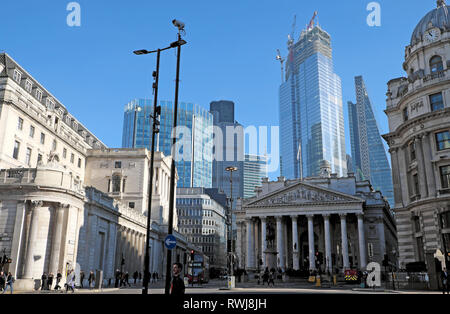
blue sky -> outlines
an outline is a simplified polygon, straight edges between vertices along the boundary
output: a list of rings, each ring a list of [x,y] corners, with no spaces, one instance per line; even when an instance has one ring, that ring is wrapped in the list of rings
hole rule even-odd
[[[245,126],[278,126],[278,90],[280,83],[280,65],[275,59],[277,48],[286,54],[287,35],[291,33],[294,15],[297,15],[296,39],[317,9],[320,24],[332,37],[335,71],[342,78],[343,102],[355,101],[354,80],[355,75],[363,75],[374,107],[374,111],[383,134],[389,130],[384,112],[388,80],[403,76],[404,47],[408,45],[415,26],[424,15],[436,6],[436,0],[381,0],[381,27],[369,27],[366,22],[368,0],[275,1],[233,0],[224,1],[210,0],[174,1],[134,0],[129,1],[83,0],[76,1],[81,5],[81,27],[69,27],[66,22],[68,0],[2,0],[1,8],[3,25],[0,31],[0,49],[7,52],[51,92],[87,127],[109,147],[121,147],[124,105],[134,98],[151,97],[151,74],[155,67],[155,56],[134,56],[131,51],[138,49],[152,49],[165,46],[176,39],[176,30],[170,22],[176,17],[186,23],[188,45],[183,47],[180,92],[180,100],[199,104],[207,108],[212,100],[231,100],[236,102],[236,119]],[[176,59],[175,51],[164,52],[161,63],[160,100],[173,100]],[[350,151],[348,136],[346,151]],[[345,105],[345,121],[348,116]]]

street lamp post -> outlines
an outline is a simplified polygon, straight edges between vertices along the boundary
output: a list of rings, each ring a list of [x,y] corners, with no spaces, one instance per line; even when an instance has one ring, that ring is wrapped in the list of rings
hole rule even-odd
[[[174,20],[173,23],[178,29],[177,54],[176,84],[175,91],[174,116],[173,119],[173,132],[172,136],[173,138],[171,150],[172,159],[170,185],[169,211],[168,232],[168,236],[173,234],[174,207],[175,197],[175,182],[176,166],[175,162],[176,152],[176,130],[177,126],[178,104],[180,73],[181,46],[187,43],[181,37],[181,32],[184,31],[184,23]],[[170,294],[171,279],[171,270],[172,250],[167,249],[166,269],[166,273],[165,294],[168,295]]]
[[[227,167],[225,170],[230,173],[230,206],[228,216],[228,248],[227,248],[229,259],[229,275],[234,276],[234,269],[233,260],[234,256],[233,254],[234,250],[233,249],[232,228],[233,203],[233,172],[235,172],[239,169],[235,167]]]
[[[154,167],[155,139],[157,133],[159,133],[159,128],[160,123],[157,118],[161,115],[161,108],[158,104],[159,71],[160,67],[160,56],[161,52],[172,48],[179,47],[187,42],[182,41],[178,41],[173,43],[168,47],[154,51],[140,50],[133,52],[137,55],[142,55],[146,54],[157,53],[157,68],[153,75],[155,81],[153,85],[154,93],[154,108],[152,117],[152,145],[151,149],[150,172],[150,179],[148,193],[149,197],[148,198],[147,225],[146,241],[144,265],[144,277],[142,294],[148,294],[148,287],[150,279],[150,272],[149,268],[150,260],[150,254],[149,250],[150,242],[151,220],[151,207],[153,187]]]

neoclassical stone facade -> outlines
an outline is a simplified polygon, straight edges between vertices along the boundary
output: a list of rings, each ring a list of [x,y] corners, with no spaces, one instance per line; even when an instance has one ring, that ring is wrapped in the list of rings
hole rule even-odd
[[[337,272],[352,268],[364,269],[369,262],[377,262],[381,264],[385,254],[390,255],[391,261],[396,263],[392,252],[397,248],[395,223],[390,213],[388,203],[379,192],[373,191],[369,182],[357,182],[352,174],[346,178],[338,178],[334,176],[287,181],[283,178],[279,178],[278,182],[263,181],[263,187],[257,191],[257,197],[239,202],[237,215],[238,229],[237,255],[239,260],[239,267],[252,271],[267,268],[301,270],[315,270],[319,267],[324,271]],[[315,263],[320,258],[323,263]]]
[[[31,290],[38,286],[43,273],[63,274],[63,284],[68,270],[72,269],[79,273],[82,269],[86,274],[90,271],[102,270],[105,283],[112,279],[117,268],[132,274],[137,270],[143,274],[147,220],[147,208],[150,153],[146,150],[127,150],[109,149],[68,112],[64,106],[6,53],[0,53],[0,251],[4,251],[13,261],[5,267],[17,278],[15,289]],[[150,271],[164,274],[166,260],[163,242],[167,232],[169,188],[170,159],[157,152],[155,165],[154,190],[152,201],[152,222],[149,245],[151,252]],[[172,260],[186,264],[188,250],[199,250],[175,231],[178,243]],[[175,217],[174,226],[178,225]],[[122,256],[125,262],[122,266]]]
[[[425,262],[434,285],[436,278],[436,271],[441,272],[441,266],[436,269],[435,256],[440,256],[440,262],[445,265],[441,253],[446,256],[445,260],[448,264],[450,249],[450,69],[450,21],[447,16],[450,8],[443,0],[439,0],[437,8],[428,13],[417,25],[412,36],[410,45],[406,47],[403,68],[408,76],[391,80],[388,84],[386,116],[388,116],[390,133],[383,136],[390,146],[395,196],[395,214],[398,230],[400,268],[405,268],[408,264],[416,262]]]

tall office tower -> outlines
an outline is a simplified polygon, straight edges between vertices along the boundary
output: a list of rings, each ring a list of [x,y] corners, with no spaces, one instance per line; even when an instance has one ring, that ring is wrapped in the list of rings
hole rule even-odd
[[[180,102],[178,109],[178,116],[177,120],[178,132],[176,164],[178,176],[179,176],[178,187],[197,187],[212,188],[212,160],[213,138],[213,116],[205,109],[195,104]],[[123,148],[146,148],[151,149],[152,133],[152,120],[150,117],[153,113],[153,101],[148,99],[136,99],[127,104],[125,108],[122,144]],[[156,150],[162,152],[167,156],[171,156],[172,137],[173,125],[173,103],[169,101],[160,101],[161,110],[160,125],[160,132],[157,136]]]
[[[362,76],[355,77],[356,97],[356,104],[348,102],[349,119],[351,147],[354,169],[358,180],[369,180],[376,191],[377,190],[381,191],[383,195],[389,202],[392,208],[394,207],[394,195],[391,169],[375,117],[373,111],[371,102]]]
[[[230,198],[231,196],[231,174],[226,169],[229,167],[234,167],[238,169],[233,174],[233,184],[232,188],[233,204],[233,208],[235,208],[237,197],[244,198],[244,184],[243,180],[244,176],[244,139],[243,126],[235,121],[235,104],[230,101],[217,101],[210,104],[210,111],[214,118],[214,126],[221,131],[222,138],[219,140],[219,134],[215,134],[215,157],[213,161],[212,184],[212,188],[217,188],[222,191]],[[222,146],[222,153],[219,152],[219,146]]]
[[[288,179],[317,176],[320,174],[320,164],[323,159],[330,163],[332,172],[341,177],[347,175],[346,160],[345,135],[342,98],[341,80],[334,72],[333,66],[331,40],[330,35],[312,21],[309,27],[301,33],[300,39],[295,44],[293,40],[288,41],[289,54],[286,64],[286,81],[281,84],[280,91],[280,146],[282,175]]]
[[[268,178],[267,156],[249,155],[245,155],[244,168],[244,199],[249,198],[256,196],[255,187],[261,187],[263,178]]]

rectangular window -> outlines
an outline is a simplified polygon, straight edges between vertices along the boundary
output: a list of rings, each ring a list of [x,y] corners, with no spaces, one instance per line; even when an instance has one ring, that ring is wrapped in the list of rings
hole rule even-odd
[[[40,101],[42,100],[43,92],[39,89],[37,89],[35,95],[37,100]]]
[[[73,153],[71,155],[70,162],[73,164],[74,163],[74,159],[75,157]]]
[[[23,124],[24,120],[23,119],[19,117],[18,120],[18,130],[23,130]]]
[[[414,174],[416,175],[413,175],[414,193],[416,196],[420,194],[419,185],[419,181],[418,174]]]
[[[40,154],[38,154],[38,158],[37,162],[38,166],[42,161],[42,155]]]
[[[67,150],[65,147],[63,150],[63,158],[66,159],[67,157]]]
[[[446,131],[438,133],[436,135],[437,150],[440,151],[447,149],[450,149],[450,131]]]
[[[432,111],[436,111],[444,109],[444,105],[443,100],[442,93],[438,93],[430,96],[431,109]]]
[[[441,228],[444,229],[449,229],[450,227],[450,211],[449,211],[442,213],[440,216],[441,224]]]
[[[16,69],[14,71],[13,78],[16,82],[20,83],[21,82],[22,74],[21,72]]]
[[[31,160],[32,150],[29,148],[27,148],[26,157],[26,163],[29,167],[30,166]]]
[[[52,145],[52,150],[55,151],[56,151],[57,147],[57,141],[55,140],[53,140]]]
[[[13,154],[13,158],[17,160],[18,160],[19,153],[20,147],[20,143],[17,141],[15,141]]]
[[[117,169],[121,169],[122,167],[122,162],[120,161],[116,161],[115,164],[115,168]]]
[[[129,208],[134,209],[135,207],[135,202],[129,202]]]
[[[46,103],[47,108],[50,110],[54,110],[55,108],[55,103],[51,98],[47,98]]]
[[[35,130],[34,126],[30,126],[30,131],[29,136],[32,138],[34,138]]]
[[[450,165],[448,166],[446,166],[440,167],[440,173],[441,179],[442,189],[450,189]]]
[[[41,133],[40,143],[43,145],[45,144],[45,134],[43,133]]]
[[[416,147],[414,139],[409,145],[410,153],[411,162],[415,160],[416,160]]]
[[[415,233],[417,233],[421,232],[420,219],[420,217],[416,216],[414,218],[414,223]]]
[[[32,83],[31,81],[27,79],[25,83],[25,90],[30,93],[32,92]]]
[[[81,165],[82,161],[80,157],[78,160],[78,168],[81,168]]]

